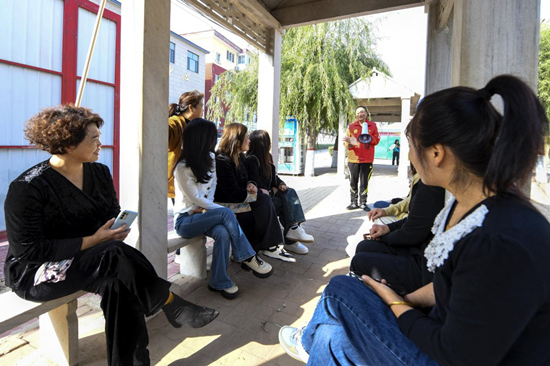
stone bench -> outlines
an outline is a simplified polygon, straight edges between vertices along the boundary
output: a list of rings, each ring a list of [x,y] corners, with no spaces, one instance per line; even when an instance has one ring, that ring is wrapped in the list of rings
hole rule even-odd
[[[78,361],[78,321],[76,313],[77,307],[77,299],[87,293],[82,290],[73,294],[57,299],[42,303],[37,303],[24,300],[12,292],[0,294],[0,334],[20,325],[39,316],[40,351],[58,365],[76,365]]]
[[[181,238],[175,231],[170,231],[168,234],[168,243],[167,252],[170,253],[180,248],[180,274],[185,275],[192,276],[202,280],[207,279],[206,257],[207,259],[206,241],[206,237],[203,235],[188,239]]]

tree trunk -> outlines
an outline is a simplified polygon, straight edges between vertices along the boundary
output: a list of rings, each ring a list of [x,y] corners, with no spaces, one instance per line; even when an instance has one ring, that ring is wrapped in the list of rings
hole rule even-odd
[[[332,157],[331,168],[337,168],[338,158],[338,145],[339,137],[337,132],[335,142],[333,146],[333,152]]]
[[[315,162],[315,150],[318,131],[313,128],[309,127],[309,132],[307,136],[307,149],[305,165],[305,169],[304,176],[315,176],[314,170]]]

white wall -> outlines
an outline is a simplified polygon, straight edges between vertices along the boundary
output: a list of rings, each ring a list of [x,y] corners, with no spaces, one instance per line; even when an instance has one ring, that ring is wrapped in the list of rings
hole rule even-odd
[[[205,52],[191,45],[172,33],[169,40],[175,44],[175,63],[170,63],[169,92],[169,103],[177,103],[181,94],[187,91],[197,90],[204,94],[205,88]],[[190,51],[199,56],[199,72],[196,73],[187,69],[187,52]],[[169,52],[169,48],[167,44],[167,52]]]

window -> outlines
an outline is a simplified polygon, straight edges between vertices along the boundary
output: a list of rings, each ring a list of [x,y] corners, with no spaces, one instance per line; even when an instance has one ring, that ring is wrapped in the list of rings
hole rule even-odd
[[[234,63],[235,61],[235,54],[229,51],[227,51],[226,56],[229,61]]]
[[[215,75],[214,82],[215,84],[219,79],[219,75]]]
[[[215,60],[217,63],[221,63],[221,54],[216,52],[215,56]]]
[[[175,43],[171,42],[170,43],[170,48],[169,59],[170,63],[175,63]]]
[[[193,72],[198,73],[199,71],[199,56],[189,51],[187,53],[187,69]]]
[[[238,58],[238,64],[245,64],[246,62],[246,56],[244,55],[239,55]]]

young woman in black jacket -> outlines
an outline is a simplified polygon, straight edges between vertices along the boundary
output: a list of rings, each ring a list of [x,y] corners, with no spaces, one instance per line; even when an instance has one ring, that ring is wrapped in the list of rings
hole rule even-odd
[[[274,206],[269,196],[263,192],[258,190],[258,183],[250,179],[246,167],[244,153],[249,149],[249,137],[247,127],[239,123],[234,123],[226,126],[218,147],[216,158],[216,169],[218,181],[214,198],[215,202],[223,204],[233,209],[242,228],[253,248],[258,254],[261,249],[265,256],[288,262],[296,262],[295,258],[286,251],[283,246],[284,241]]]
[[[296,191],[285,184],[277,174],[270,151],[271,147],[271,140],[268,132],[264,130],[255,130],[250,135],[250,146],[246,156],[246,165],[250,178],[258,184],[259,189],[271,197],[278,216],[284,228],[285,244],[285,249],[298,254],[307,254],[309,249],[300,242],[309,243],[314,241],[313,236],[307,234],[300,224],[306,220]]]
[[[384,280],[379,282],[364,274],[360,280],[347,276],[335,276],[326,287],[311,321],[302,333],[289,327],[281,327],[280,339],[287,352],[299,349],[307,351],[292,353],[303,360],[308,351],[310,365],[450,365],[549,365],[550,358],[550,224],[519,189],[531,181],[532,171],[537,157],[543,150],[548,127],[545,111],[530,87],[516,77],[502,74],[494,78],[483,88],[454,87],[425,96],[406,130],[410,143],[410,158],[425,184],[445,188],[453,194],[436,218],[432,229],[434,236],[424,253],[428,269],[434,273],[433,282],[405,296],[398,295]],[[504,106],[502,116],[490,101],[494,95],[499,95]]]

